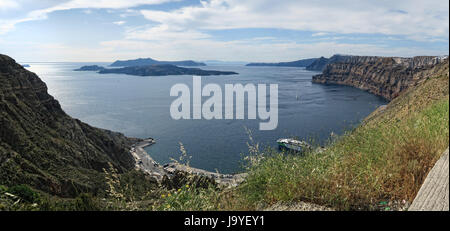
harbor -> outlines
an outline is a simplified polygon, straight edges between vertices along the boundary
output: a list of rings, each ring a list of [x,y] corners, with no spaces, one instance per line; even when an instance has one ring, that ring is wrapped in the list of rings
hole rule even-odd
[[[234,174],[223,174],[216,172],[212,172],[182,164],[176,162],[172,162],[164,165],[161,165],[152,159],[152,157],[145,151],[145,147],[153,145],[156,141],[152,138],[147,138],[132,145],[130,152],[133,156],[135,160],[135,168],[141,170],[150,176],[154,177],[160,183],[164,177],[164,176],[171,177],[175,174],[176,171],[187,172],[187,173],[199,176],[204,176],[212,179],[219,185],[225,187],[235,187],[244,181],[244,180],[247,175],[246,173]]]

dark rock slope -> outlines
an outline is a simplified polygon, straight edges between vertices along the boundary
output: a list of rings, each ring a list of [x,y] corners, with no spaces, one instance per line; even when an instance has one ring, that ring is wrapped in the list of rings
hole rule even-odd
[[[388,57],[362,56],[351,56],[342,60],[327,64],[322,74],[313,76],[313,83],[335,84],[346,85],[356,87],[391,100],[396,97],[409,87],[417,84],[429,77],[437,63],[448,62],[448,58],[444,58],[431,56],[421,56],[410,58]]]
[[[197,75],[201,76],[220,75],[233,75],[239,73],[228,71],[204,70],[197,68],[186,68],[168,64],[157,64],[159,65],[137,66],[125,67],[121,68],[103,69],[97,73],[104,74],[108,74],[112,73],[133,75],[140,76],[157,76],[180,75]]]
[[[317,59],[312,63],[310,65],[306,66],[306,70],[315,71],[323,71],[327,65],[332,63],[345,61],[347,59],[352,57],[353,56],[345,55],[341,55],[337,54],[327,58],[321,57]]]
[[[134,160],[129,151],[131,143],[135,141],[125,137],[121,134],[92,127],[67,115],[62,109],[58,101],[48,94],[46,84],[35,74],[25,69],[8,56],[0,55],[0,185],[9,185],[26,184],[43,191],[60,196],[72,196],[82,192],[93,192],[102,191],[106,187],[102,168],[108,169],[108,162],[112,163],[117,170],[122,173],[134,168]]]
[[[138,58],[140,59],[130,60],[118,60],[111,64],[110,66],[115,67],[120,67],[137,66],[158,65],[168,64],[182,66],[206,66],[206,64],[205,63],[197,62],[191,60],[177,61],[160,61],[149,58]]]
[[[88,66],[83,66],[77,69],[74,69],[74,71],[99,71],[104,69],[106,68],[96,65],[86,65]]]

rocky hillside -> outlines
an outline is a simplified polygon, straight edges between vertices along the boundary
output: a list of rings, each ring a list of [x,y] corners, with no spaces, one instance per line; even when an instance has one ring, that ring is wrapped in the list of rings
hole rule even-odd
[[[109,162],[120,172],[126,172],[134,167],[134,160],[129,151],[131,143],[135,141],[125,137],[121,134],[92,127],[67,115],[62,109],[58,101],[48,94],[46,84],[35,74],[25,69],[8,56],[0,55],[0,185],[12,185],[25,184],[48,193],[60,196],[73,196],[81,192],[101,193],[106,186],[103,174],[103,168],[108,169]]]
[[[119,68],[115,68],[107,69],[103,68],[97,73],[104,74],[111,74],[111,73],[132,75],[141,76],[158,76],[179,75],[196,75],[200,76],[221,75],[233,75],[239,73],[228,71],[204,70],[197,68],[189,68],[179,67],[174,65],[168,64],[154,64],[156,65],[138,66],[134,66]]]
[[[313,76],[313,83],[335,84],[346,85],[356,87],[391,100],[399,95],[410,86],[414,86],[423,81],[436,72],[435,68],[437,63],[447,62],[448,66],[448,59],[446,58],[427,56],[421,56],[410,58],[388,57],[362,56],[350,56],[344,59],[327,64],[322,74]]]
[[[353,56],[345,55],[341,55],[337,54],[335,55],[334,55],[329,58],[321,57],[317,59],[312,63],[310,65],[306,66],[306,70],[315,71],[323,71],[327,65],[332,63],[344,61]]]
[[[115,67],[122,67],[137,66],[158,65],[162,65],[167,64],[181,66],[206,66],[206,64],[205,63],[197,62],[191,60],[177,61],[160,61],[150,58],[138,58],[140,59],[130,60],[118,60],[112,63],[110,66]]]
[[[310,65],[318,59],[316,58],[311,58],[309,59],[305,59],[289,62],[270,63],[251,63],[245,65],[247,66],[272,66],[291,67],[306,67]]]

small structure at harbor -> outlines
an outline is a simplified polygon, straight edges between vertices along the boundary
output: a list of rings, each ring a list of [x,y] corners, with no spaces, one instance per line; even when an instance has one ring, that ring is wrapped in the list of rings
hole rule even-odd
[[[307,150],[309,150],[311,149],[311,145],[304,141],[301,141],[289,138],[282,138],[277,140],[278,145],[281,150],[287,150],[296,152],[301,153]]]

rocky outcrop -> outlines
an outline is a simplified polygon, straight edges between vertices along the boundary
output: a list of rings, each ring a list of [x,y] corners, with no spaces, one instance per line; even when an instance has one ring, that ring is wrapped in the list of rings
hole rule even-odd
[[[180,67],[173,65],[167,64],[162,65],[137,66],[128,67],[107,69],[103,69],[98,72],[101,74],[107,74],[111,73],[132,75],[143,76],[156,76],[179,75],[196,75],[200,76],[221,75],[231,75],[239,73],[228,71],[224,71],[204,70],[197,68],[186,68]]]
[[[139,66],[155,65],[159,65],[168,64],[180,66],[206,66],[206,64],[205,63],[197,62],[191,60],[177,61],[159,61],[154,59],[148,58],[138,58],[140,59],[128,60],[120,60],[116,61],[109,66],[118,67]]]
[[[99,71],[104,69],[106,68],[96,65],[86,65],[88,66],[83,66],[77,69],[74,69],[74,71]]]
[[[251,63],[245,65],[247,66],[271,66],[290,67],[306,67],[310,65],[318,59],[316,58],[312,58],[310,59],[305,59],[289,62],[270,63]]]
[[[132,143],[136,141],[118,133],[92,127],[67,115],[62,109],[57,100],[47,93],[47,86],[37,75],[25,69],[8,56],[0,55],[0,185],[11,185],[26,184],[38,189],[55,195],[70,197],[82,192],[90,192],[95,194],[104,190],[106,187],[103,169],[109,169],[109,162],[120,173],[127,172],[135,167],[134,159],[129,151]]]
[[[313,71],[323,71],[327,65],[332,63],[344,61],[353,56],[345,55],[341,55],[338,54],[334,55],[329,58],[320,57],[312,63],[310,65],[306,66],[306,70]]]
[[[312,80],[314,83],[347,85],[362,89],[383,97],[388,100],[391,100],[399,95],[410,86],[416,85],[432,75],[437,64],[444,62],[448,63],[448,57],[420,56],[411,58],[389,57],[363,56],[350,56],[339,61],[327,64],[322,74],[313,76]]]

